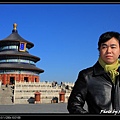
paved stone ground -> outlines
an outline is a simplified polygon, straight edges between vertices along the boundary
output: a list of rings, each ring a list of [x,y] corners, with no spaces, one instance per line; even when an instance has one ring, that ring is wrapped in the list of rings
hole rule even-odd
[[[9,105],[0,105],[0,114],[4,113],[8,113],[6,114],[11,113],[64,113],[62,114],[68,113],[67,107],[67,103],[50,103],[46,104],[17,104],[13,105],[15,104]]]
[[[70,115],[67,109],[67,103],[50,103],[48,104],[17,104],[13,105],[15,104],[9,105],[0,105],[0,119],[10,119],[8,120],[13,119],[15,120],[20,119],[18,120],[22,119],[26,119],[25,118],[29,119],[29,118],[34,120],[37,116],[37,118],[40,117],[48,117],[46,118],[54,120],[53,119],[53,117],[55,117],[55,120],[56,120],[56,117],[58,117],[58,118],[62,116],[63,116],[65,120],[66,115],[68,120],[70,116],[70,120],[72,117],[72,119],[76,119],[74,118],[75,116]],[[52,118],[48,118],[51,117],[52,117]],[[85,107],[86,109],[86,106]]]
[[[67,104],[65,103],[51,103],[53,104],[49,103],[51,104],[17,104],[13,105],[15,104],[11,105],[0,105],[0,113],[68,113],[67,108]]]

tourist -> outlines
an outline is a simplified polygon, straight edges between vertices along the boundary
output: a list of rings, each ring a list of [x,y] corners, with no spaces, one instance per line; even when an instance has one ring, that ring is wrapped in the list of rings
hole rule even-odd
[[[98,45],[98,49],[99,53],[98,59],[94,65],[88,68],[84,69],[79,72],[77,80],[76,80],[73,88],[69,97],[68,101],[67,108],[70,114],[108,114],[106,113],[113,114],[120,114],[120,91],[119,74],[119,70],[120,62],[119,58],[120,54],[120,33],[113,31],[109,31],[104,33],[99,37]],[[87,106],[87,108],[86,110],[84,106],[86,102]],[[94,54],[90,53],[88,53],[92,56]]]

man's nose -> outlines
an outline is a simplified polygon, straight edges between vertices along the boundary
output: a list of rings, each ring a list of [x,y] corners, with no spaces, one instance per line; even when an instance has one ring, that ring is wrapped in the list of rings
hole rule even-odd
[[[107,50],[108,53],[111,53],[111,49],[112,51],[111,47],[108,47]]]

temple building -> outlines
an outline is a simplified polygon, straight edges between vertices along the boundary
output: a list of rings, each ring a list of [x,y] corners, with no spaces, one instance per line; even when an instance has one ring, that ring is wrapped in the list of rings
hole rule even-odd
[[[11,34],[7,37],[1,40],[0,41],[0,80],[3,85],[11,85],[15,83],[15,81],[18,82],[38,82],[40,81],[40,77],[39,74],[44,72],[44,70],[37,67],[35,66],[36,62],[40,61],[40,58],[36,56],[32,55],[29,53],[29,49],[30,49],[35,46],[34,45],[32,42],[30,42],[23,38],[18,34],[17,25],[15,22],[13,25],[13,29]]]
[[[40,61],[40,58],[36,56],[30,54],[28,50],[35,46],[34,45],[34,44],[26,40],[19,35],[17,29],[17,25],[18,24],[14,23],[12,33],[7,37],[1,40],[0,41],[0,105],[9,104],[27,104],[56,103],[61,103],[67,102],[72,89],[75,83],[71,83],[61,82],[61,84],[58,84],[57,81],[49,82],[50,81],[41,82],[40,79],[40,73],[44,73],[44,70],[37,67],[35,66],[36,62]]]

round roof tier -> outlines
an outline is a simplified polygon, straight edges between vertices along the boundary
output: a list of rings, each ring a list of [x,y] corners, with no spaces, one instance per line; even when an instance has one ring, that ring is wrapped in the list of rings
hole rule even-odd
[[[13,63],[14,64],[8,63],[3,63],[1,64],[0,65],[0,70],[24,70],[35,71],[41,73],[45,72],[44,71],[44,70],[38,68],[34,65],[26,64],[19,63],[21,64]]]
[[[19,42],[17,43],[22,42],[26,42],[27,43],[26,46],[29,50],[31,48],[35,45],[33,43],[26,40],[19,35],[17,29],[16,30],[17,25],[15,22],[13,25],[13,29],[11,34],[7,37],[1,40],[0,41],[0,46],[2,46],[8,44],[7,42],[14,42],[16,43]]]
[[[12,51],[8,50],[10,51],[4,51],[0,52],[0,59],[3,58],[1,59],[7,58],[11,58],[12,55],[12,58],[17,58],[17,57],[21,58],[24,57],[25,58],[33,61],[36,62],[40,60],[40,58],[32,55],[26,52],[22,52],[14,51],[10,50]]]

